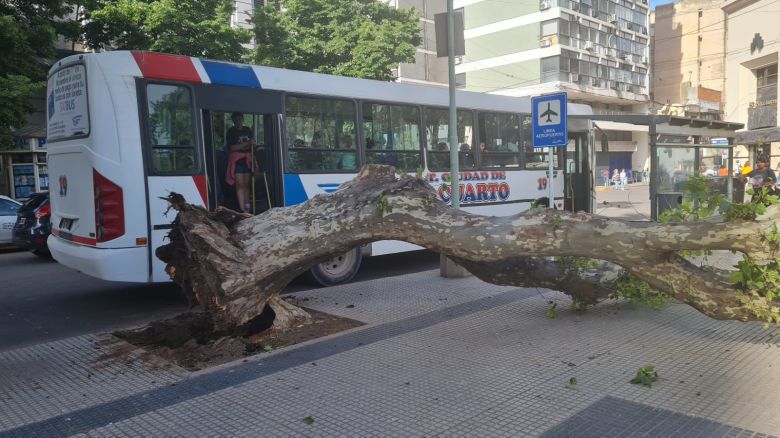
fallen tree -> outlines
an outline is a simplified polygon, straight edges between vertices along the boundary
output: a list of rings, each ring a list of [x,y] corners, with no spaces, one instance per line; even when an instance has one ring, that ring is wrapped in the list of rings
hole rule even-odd
[[[544,287],[565,292],[581,304],[593,304],[617,292],[626,279],[646,283],[657,293],[669,295],[716,319],[758,320],[777,313],[778,296],[736,285],[725,273],[696,266],[679,253],[686,250],[731,250],[741,252],[752,260],[774,261],[778,254],[777,221],[780,209],[775,205],[757,220],[745,221],[669,224],[626,221],[582,213],[574,213],[538,208],[510,217],[477,216],[452,208],[438,200],[428,183],[413,176],[397,177],[392,166],[366,166],[357,177],[332,194],[316,196],[304,204],[285,209],[275,208],[253,218],[223,208],[213,212],[188,204],[176,193],[167,198],[178,214],[170,235],[171,243],[158,249],[157,256],[167,263],[167,271],[182,288],[192,304],[200,306],[210,318],[215,332],[235,332],[262,322],[275,329],[286,329],[308,317],[306,312],[280,298],[279,293],[295,277],[332,256],[373,241],[389,239],[407,241],[447,255],[484,281],[505,285]],[[597,266],[579,263],[589,258],[603,261]]]

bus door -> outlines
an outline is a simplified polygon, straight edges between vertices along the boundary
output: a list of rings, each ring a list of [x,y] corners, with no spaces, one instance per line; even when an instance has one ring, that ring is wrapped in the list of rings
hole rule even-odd
[[[569,141],[566,151],[565,171],[564,208],[568,211],[582,211],[591,212],[592,182],[591,169],[589,157],[588,134],[584,132],[570,132],[569,137]]]
[[[282,205],[281,163],[281,136],[280,123],[283,105],[283,94],[277,91],[208,84],[195,85],[196,99],[203,127],[204,157],[206,164],[209,197],[208,208],[212,210],[221,206],[238,211],[245,210],[256,215],[270,208]],[[255,146],[251,148],[247,146],[231,152],[230,147],[239,144],[248,145],[247,141]],[[248,172],[249,182],[244,178]],[[234,126],[238,121],[241,126]]]
[[[272,207],[281,206],[280,167],[280,150],[277,114],[246,113],[238,111],[225,111],[203,110],[204,142],[207,162],[210,198],[209,208],[224,207],[234,210],[259,214]],[[238,148],[238,144],[255,145]]]

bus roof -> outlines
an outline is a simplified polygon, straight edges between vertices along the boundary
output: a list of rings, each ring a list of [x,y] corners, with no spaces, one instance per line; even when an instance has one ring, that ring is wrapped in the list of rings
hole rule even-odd
[[[122,70],[122,74],[131,76],[196,83],[206,83],[299,93],[336,96],[360,99],[439,106],[446,106],[450,103],[448,89],[444,87],[401,83],[362,79],[261,66],[223,62],[191,57],[153,52],[131,51],[113,51],[109,52],[74,55],[63,59],[52,67],[50,74],[61,66],[87,58],[103,66],[115,63],[120,57],[127,61],[133,58],[138,69]],[[457,91],[456,98],[458,107],[471,109],[527,113],[531,113],[531,99],[527,97],[513,97],[494,94]],[[589,105],[568,103],[568,115],[589,115],[593,112]]]

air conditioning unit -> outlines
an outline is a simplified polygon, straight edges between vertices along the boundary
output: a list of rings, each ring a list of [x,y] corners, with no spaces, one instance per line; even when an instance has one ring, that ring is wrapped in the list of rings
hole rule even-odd
[[[549,39],[544,39],[540,40],[540,47],[544,48],[549,47],[552,45],[552,41]]]
[[[643,64],[647,64],[648,60],[646,56],[641,56],[639,62]]]
[[[571,9],[575,11],[579,11],[580,9],[580,3],[574,2],[572,2],[571,5]]]
[[[575,73],[571,73],[570,75],[570,79],[572,83],[578,83],[580,82],[580,78],[579,74]]]
[[[625,60],[630,60],[632,59],[632,55],[628,53],[623,53],[621,57]]]
[[[593,42],[588,41],[584,44],[583,48],[584,50],[591,51],[591,53],[594,49],[594,45]]]
[[[634,30],[634,26],[633,23],[628,22],[627,24],[626,22],[626,28],[629,30]]]
[[[640,32],[645,35],[649,34],[648,33],[648,31],[646,27],[641,27],[641,28]]]
[[[540,10],[546,10],[551,8],[551,2],[549,1],[543,1],[541,2],[540,3]]]
[[[619,23],[618,22],[618,19],[616,14],[611,14],[610,17],[610,23],[615,24]]]

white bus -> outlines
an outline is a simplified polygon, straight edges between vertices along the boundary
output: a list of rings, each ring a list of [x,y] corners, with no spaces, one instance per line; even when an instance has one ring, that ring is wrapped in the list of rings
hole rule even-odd
[[[162,198],[172,191],[183,194],[188,202],[212,209],[222,205],[239,210],[235,188],[238,170],[229,145],[233,117],[241,120],[253,138],[257,166],[248,207],[256,214],[270,208],[302,203],[316,194],[333,192],[365,163],[390,163],[411,173],[420,171],[447,203],[449,173],[447,89],[358,79],[147,52],[118,51],[66,57],[51,68],[48,81],[48,164],[51,177],[52,235],[47,243],[58,262],[100,279],[134,282],[169,281],[162,262],[155,257],[155,249],[164,243],[173,218]],[[530,146],[530,99],[465,92],[457,93],[461,204],[466,211],[486,215],[510,215],[521,211],[547,196],[547,151]],[[586,121],[570,119],[570,147],[555,154],[555,203],[558,208],[589,210],[591,198],[589,139]],[[382,241],[354,250],[313,268],[312,273],[324,285],[350,280],[364,255],[378,255],[420,248],[403,242]],[[569,104],[569,115],[590,115],[590,106]]]

